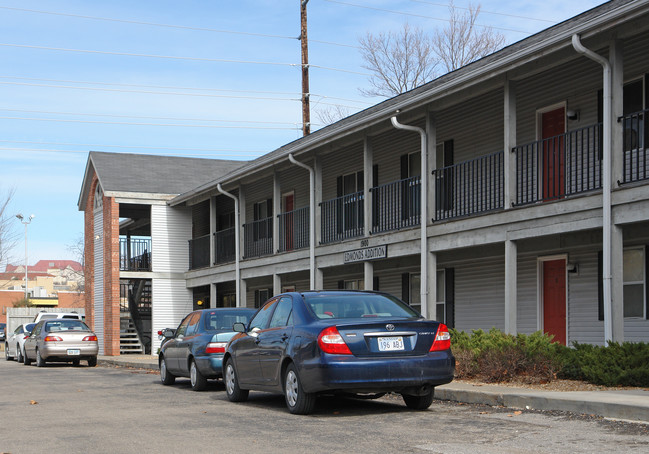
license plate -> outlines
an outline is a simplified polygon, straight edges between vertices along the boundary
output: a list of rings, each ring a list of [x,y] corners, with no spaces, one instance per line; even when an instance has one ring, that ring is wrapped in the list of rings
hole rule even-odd
[[[378,337],[378,343],[379,351],[399,351],[404,350],[404,345],[402,337]]]
[[[80,355],[80,350],[78,349],[68,349],[67,351],[67,355],[69,356],[73,356]]]

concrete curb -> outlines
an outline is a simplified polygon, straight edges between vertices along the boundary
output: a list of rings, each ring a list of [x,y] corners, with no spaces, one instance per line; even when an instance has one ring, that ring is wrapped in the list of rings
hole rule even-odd
[[[649,408],[646,396],[639,399],[637,395],[630,393],[594,391],[590,392],[552,392],[544,391],[540,392],[516,390],[504,392],[487,390],[483,389],[479,390],[460,389],[447,386],[436,387],[435,397],[444,400],[504,407],[519,409],[528,409],[550,411],[565,411],[580,414],[597,415],[607,418],[629,420],[649,423]]]
[[[129,367],[141,369],[154,370],[159,370],[156,358],[155,360],[149,361],[144,362],[140,360],[136,360],[108,359],[99,357],[98,360],[98,365],[111,366]]]

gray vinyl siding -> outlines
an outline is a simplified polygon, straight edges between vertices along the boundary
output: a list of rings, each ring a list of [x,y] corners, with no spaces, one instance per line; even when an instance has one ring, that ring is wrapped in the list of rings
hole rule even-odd
[[[400,159],[402,155],[421,151],[421,142],[420,135],[409,131],[397,130],[396,128],[370,138],[373,156],[373,164],[378,166],[378,185],[382,185],[400,180],[401,176]],[[417,126],[423,128],[425,124],[423,119],[407,123],[410,125]],[[377,185],[376,181],[373,185]]]
[[[526,334],[530,334],[538,330],[538,263],[536,255],[521,255],[517,259],[517,331]]]
[[[503,150],[504,130],[503,114],[504,110],[504,94],[502,89],[469,100],[434,113],[436,128],[436,142],[440,143],[452,139],[454,143],[454,163],[459,163]]]
[[[152,344],[152,352],[156,352],[160,346],[161,341],[158,339],[157,332],[165,328],[171,328],[175,329],[185,315],[192,311],[192,291],[186,288],[185,280],[181,279],[162,279],[152,278],[152,330],[151,334]]]
[[[244,189],[246,205],[245,210],[247,223],[253,222],[254,218],[254,205],[260,202],[264,202],[268,199],[273,199],[273,177],[264,177],[252,184],[246,185]],[[268,216],[273,216],[270,212]]]
[[[598,267],[597,250],[570,252],[568,262],[578,264],[578,274],[568,273],[568,335],[567,344],[569,345],[574,342],[597,344],[602,345],[604,340],[604,328],[603,321],[598,320]]]
[[[210,209],[210,201],[206,200],[191,207],[192,213],[192,238],[198,238],[210,234],[210,223],[209,219]]]
[[[280,185],[280,194],[282,197],[285,193],[294,192],[294,209],[297,209],[309,206],[310,194],[309,172],[307,170],[297,166],[293,166],[293,167],[285,171],[278,173],[277,177]],[[286,212],[285,207],[281,207],[282,212]]]
[[[188,243],[191,233],[191,209],[178,207],[172,208],[166,205],[152,205],[151,210],[152,257],[152,270],[157,273],[171,273],[169,278],[152,278],[152,333],[153,351],[157,351],[160,343],[155,334],[159,330],[169,327],[174,328],[178,325],[183,316],[192,310],[192,295],[191,290],[187,289],[183,273],[187,271],[189,264]]]
[[[322,200],[325,201],[333,199],[337,197],[337,177],[348,174],[363,171],[363,143],[359,142],[331,153],[326,154],[322,156]]]
[[[103,231],[103,208],[95,210],[94,217],[94,274],[93,309],[94,307],[93,316],[94,330],[98,338],[99,354],[103,355],[105,351],[104,346],[104,275],[103,262],[104,258],[103,243],[104,238]]]
[[[504,258],[492,258],[459,265],[455,267],[455,320],[457,329],[469,332],[475,329],[489,330],[493,327],[504,330],[504,285],[505,281],[504,270]]]

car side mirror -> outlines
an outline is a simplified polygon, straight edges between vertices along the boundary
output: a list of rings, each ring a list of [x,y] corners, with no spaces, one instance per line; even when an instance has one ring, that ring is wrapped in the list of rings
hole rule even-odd
[[[232,326],[234,332],[238,332],[242,333],[246,331],[246,328],[244,323],[240,322],[237,322],[233,324],[233,328]]]
[[[167,339],[173,338],[175,335],[175,330],[173,329],[167,328],[163,330],[163,337]]]

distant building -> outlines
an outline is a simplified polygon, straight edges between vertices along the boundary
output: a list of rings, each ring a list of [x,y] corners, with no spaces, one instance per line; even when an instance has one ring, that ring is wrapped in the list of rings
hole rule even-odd
[[[83,267],[79,262],[71,260],[41,260],[32,266],[28,266],[28,272],[29,288],[42,287],[47,290],[48,296],[60,291],[83,291],[84,287],[84,278]],[[15,287],[15,284],[8,283],[7,280],[12,282],[18,280],[24,289],[24,282],[25,272],[24,265],[15,265],[7,264],[5,273],[0,273],[0,289],[6,289],[9,287]]]

